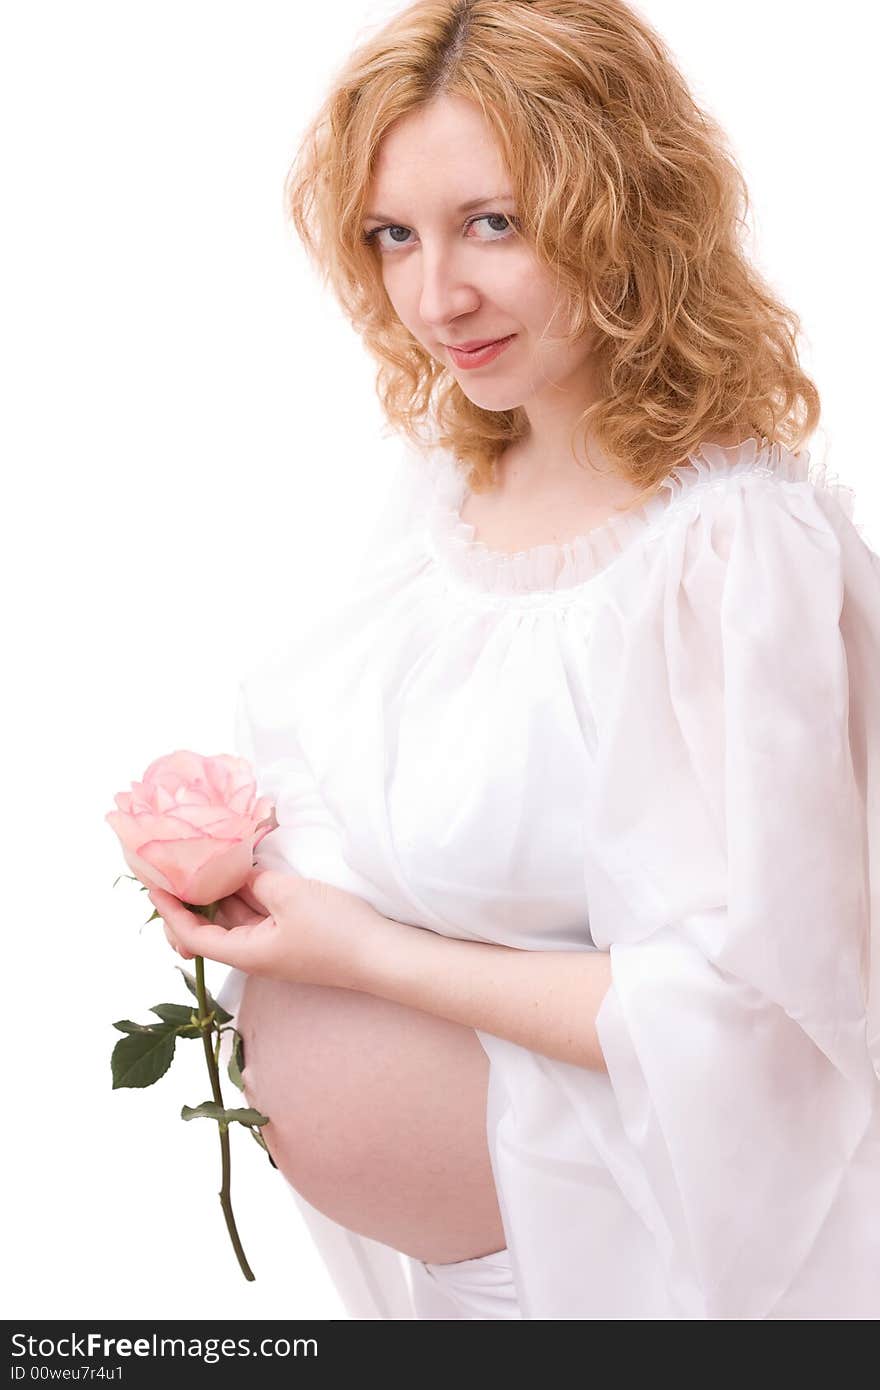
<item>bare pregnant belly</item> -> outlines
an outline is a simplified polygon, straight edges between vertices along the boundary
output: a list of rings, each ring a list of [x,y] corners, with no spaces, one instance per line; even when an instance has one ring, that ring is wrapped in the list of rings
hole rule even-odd
[[[359,991],[289,983],[252,976],[245,983],[237,1024],[243,1038],[245,1065],[242,1079],[248,1101],[271,1119],[261,1130],[278,1169],[311,1205],[349,1229],[382,1242],[420,1260],[443,1263],[479,1257],[504,1247],[505,1239],[487,1147],[485,1121],[489,1061],[474,1030]]]

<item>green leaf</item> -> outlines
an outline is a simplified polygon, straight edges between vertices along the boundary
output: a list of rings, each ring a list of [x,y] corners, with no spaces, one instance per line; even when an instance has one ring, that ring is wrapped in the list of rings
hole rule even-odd
[[[174,1003],[165,1003],[150,1007],[151,1011],[157,1014],[164,1022],[184,1026],[190,1025],[193,1020],[194,1011],[190,1005]]]
[[[249,1126],[254,1125],[262,1125],[268,1123],[269,1118],[253,1108],[228,1109],[214,1101],[207,1101],[194,1108],[184,1105],[181,1111],[181,1119],[188,1120],[201,1117],[211,1118],[225,1123],[238,1122]]]
[[[265,1152],[270,1162],[271,1166],[277,1170],[278,1165],[275,1162],[264,1139],[258,1129],[250,1128],[249,1133]]]
[[[208,1011],[214,1011],[218,1021],[222,1023],[230,1022],[233,1016],[220,1006],[206,988],[205,992]],[[177,966],[184,978],[188,988],[194,997],[198,1000],[198,993],[196,980],[194,976],[181,966]]]
[[[171,1014],[160,1023],[141,1024],[128,1020],[120,1020],[113,1023],[113,1027],[127,1034],[142,1034],[165,1035],[170,1029],[179,1037],[189,1039],[202,1037],[203,1031],[198,1024],[193,1025],[189,1021],[192,1012],[187,1006],[167,1006],[175,1009],[182,1008],[186,1020],[183,1024],[176,1022],[176,1016]],[[158,1013],[158,1008],[153,1010]],[[159,1006],[164,1009],[166,1006]]]
[[[143,925],[147,925],[151,921],[160,917],[160,914],[155,907],[151,914],[145,921]]]
[[[227,1070],[230,1081],[240,1090],[244,1090],[241,1071],[244,1066],[243,1040],[241,1035],[236,1029],[234,1033],[231,1052]]]
[[[243,1124],[250,1126],[261,1126],[269,1123],[270,1118],[252,1107],[247,1108],[235,1109],[228,1112],[233,1118]]]
[[[167,1025],[157,1025],[157,1031],[135,1032],[120,1039],[114,1047],[111,1059],[113,1089],[124,1087],[145,1087],[154,1083],[164,1075],[173,1060],[176,1040],[175,1030]]]

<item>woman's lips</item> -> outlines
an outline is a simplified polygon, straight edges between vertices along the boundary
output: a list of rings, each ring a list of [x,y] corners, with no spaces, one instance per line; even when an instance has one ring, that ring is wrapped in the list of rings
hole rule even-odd
[[[451,356],[455,365],[467,369],[483,365],[496,358],[517,335],[513,334],[504,338],[493,340],[484,346],[473,351],[466,351],[462,348],[458,348],[447,345],[447,349]]]

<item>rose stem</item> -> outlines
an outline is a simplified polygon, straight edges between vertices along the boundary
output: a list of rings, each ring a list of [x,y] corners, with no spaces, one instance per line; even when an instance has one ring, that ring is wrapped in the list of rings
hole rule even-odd
[[[240,1241],[232,1209],[230,1192],[231,1176],[231,1166],[228,1124],[220,1121],[219,1125],[220,1131],[222,1182],[219,1196],[228,1232],[242,1271],[247,1280],[254,1281],[255,1277],[249,1266]],[[213,1097],[219,1106],[223,1105],[218,1069],[214,1057],[210,1034],[212,1029],[202,1027],[204,1049],[211,1083]],[[208,1015],[204,974],[204,957],[195,955],[197,991],[200,1021],[206,1019]]]

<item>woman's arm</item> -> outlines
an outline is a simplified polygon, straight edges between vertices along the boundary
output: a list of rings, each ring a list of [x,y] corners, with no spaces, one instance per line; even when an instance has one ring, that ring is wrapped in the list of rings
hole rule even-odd
[[[365,937],[352,980],[352,987],[515,1042],[546,1056],[591,1069],[607,1071],[595,1028],[595,1020],[612,979],[610,953],[527,950],[454,939],[381,916]]]
[[[610,954],[596,951],[528,951],[490,943],[462,941],[388,918],[363,899],[326,883],[256,867],[236,896],[222,900],[215,923],[195,914],[171,894],[155,888],[148,895],[165,923],[168,940],[183,956],[200,955],[260,976],[353,989],[368,993],[504,1038],[549,1057],[590,1069],[607,1070],[595,1029],[596,1016],[612,981]]]

